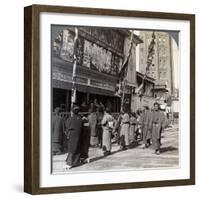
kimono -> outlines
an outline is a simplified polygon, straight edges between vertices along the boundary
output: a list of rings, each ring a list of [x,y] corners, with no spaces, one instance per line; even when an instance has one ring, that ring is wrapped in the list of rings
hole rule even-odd
[[[95,112],[92,112],[88,117],[89,122],[90,126],[90,136],[91,134],[90,143],[93,147],[94,146],[98,144],[98,139],[96,131],[97,120],[97,116]]]
[[[102,141],[103,151],[108,152],[112,151],[111,150],[111,143],[112,127],[111,128],[110,124],[113,123],[113,119],[112,115],[111,115],[107,113],[105,113],[103,117],[102,122],[101,121],[103,132],[103,136]]]
[[[51,136],[52,140],[52,151],[53,155],[54,155],[61,152],[62,140],[62,133],[63,129],[62,118],[61,116],[56,114],[52,116],[52,138]]]
[[[150,125],[151,121],[151,111],[147,110],[145,110],[142,117],[142,123],[141,121],[142,125],[142,130],[143,140],[143,144],[147,144],[151,141],[149,141],[151,138],[151,123]]]
[[[62,130],[63,129],[62,133],[63,131],[62,138],[62,151],[63,153],[67,153],[68,151],[68,139],[66,133],[66,124],[67,118],[70,116],[63,116],[62,121],[62,128],[63,126]]]
[[[152,145],[154,150],[158,150],[160,149],[160,145],[161,133],[164,128],[165,120],[165,118],[164,113],[158,110],[159,111],[153,111],[151,115],[150,121],[150,125],[152,132]]]
[[[142,134],[142,129],[141,131],[142,127],[141,125],[142,119],[142,118],[139,114],[136,119],[136,127],[135,136],[136,140],[138,140],[138,136],[140,137],[140,141],[143,137]]]
[[[121,146],[128,146],[129,144],[129,136],[130,120],[129,115],[126,113],[125,112],[122,116],[121,121],[121,127],[120,134]]]
[[[121,118],[119,115],[118,117],[115,121],[114,119],[114,124],[113,133],[117,143],[120,144],[120,128]]]
[[[71,166],[75,166],[75,165],[79,164],[80,160],[80,140],[82,128],[82,121],[80,116],[75,114],[73,116],[68,118],[66,124],[66,132],[68,139],[68,155],[66,160],[67,164],[67,165]]]
[[[135,141],[136,137],[135,138],[136,124],[136,118],[132,116],[130,118],[130,126],[129,135],[130,139],[129,137],[131,143]]]
[[[80,155],[81,159],[87,159],[88,157],[89,148],[90,144],[90,130],[89,121],[87,117],[83,117],[82,120],[82,133],[80,137]]]
[[[97,122],[96,129],[98,140],[99,146],[102,147],[102,137],[103,131],[101,123],[104,115],[102,112],[98,112],[100,113],[97,113]]]

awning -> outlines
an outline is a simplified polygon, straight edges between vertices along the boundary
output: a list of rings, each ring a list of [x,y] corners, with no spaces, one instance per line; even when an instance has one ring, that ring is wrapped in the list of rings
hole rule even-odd
[[[95,87],[93,87],[86,85],[76,84],[76,87],[77,91],[85,93],[96,94],[107,96],[111,96],[116,97],[115,94],[115,92],[113,91],[108,90]],[[70,82],[57,80],[53,79],[52,82],[52,87],[55,88],[63,89],[67,90],[71,90],[72,86],[72,83]]]

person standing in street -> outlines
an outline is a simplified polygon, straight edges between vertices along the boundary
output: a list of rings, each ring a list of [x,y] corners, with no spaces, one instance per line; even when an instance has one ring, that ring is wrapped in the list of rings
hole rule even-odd
[[[84,114],[82,118],[82,131],[80,139],[80,153],[81,151],[80,158],[81,162],[84,162],[85,160],[89,161],[89,157],[88,152],[89,154],[90,138],[90,130],[89,121],[87,115],[88,114]]]
[[[161,137],[161,133],[164,128],[165,121],[165,117],[163,112],[159,110],[159,105],[156,101],[154,104],[154,110],[153,110],[151,115],[150,124],[152,131],[152,144],[154,151],[155,149],[155,154],[159,155],[160,153]]]
[[[90,113],[88,117],[90,128],[90,135],[91,135],[90,139],[90,143],[91,147],[97,147],[98,145],[98,139],[96,131],[97,120],[97,116],[95,110],[96,112],[95,107],[96,106],[92,106],[90,109]]]
[[[62,135],[63,128],[62,123],[62,118],[59,113],[60,109],[58,106],[57,109],[56,107],[53,115],[52,118],[52,138],[51,136],[52,140],[52,155],[57,155],[61,154]]]
[[[135,139],[137,141],[141,141],[142,139],[142,128],[141,123],[142,125],[141,121],[142,123],[142,115],[141,110],[137,110],[136,113],[136,124]]]
[[[130,121],[130,130],[129,134],[130,138],[130,143],[133,143],[135,140],[135,135],[136,127],[136,123],[137,117],[136,119],[136,114],[134,111],[132,114],[131,112]]]
[[[144,106],[144,110],[142,118],[142,125],[143,141],[143,146],[144,144],[143,148],[148,148],[151,144],[151,126],[150,122],[151,118],[151,111],[150,111],[148,106]]]
[[[103,131],[101,123],[104,115],[104,108],[101,106],[100,105],[97,109],[97,122],[96,129],[98,140],[98,141],[99,148],[102,148],[102,137]]]
[[[67,163],[66,168],[69,169],[72,167],[77,165],[80,164],[80,139],[82,128],[82,120],[80,115],[79,114],[79,108],[78,106],[74,106],[72,110],[72,116],[71,116],[67,119],[66,126],[66,132],[68,139],[68,153],[66,161]]]
[[[104,156],[106,156],[110,154],[111,152],[111,138],[113,127],[113,118],[111,114],[110,113],[110,109],[107,107],[104,113],[104,115],[101,123],[102,125],[103,130],[102,147]]]
[[[62,123],[63,130],[62,133],[63,131],[62,138],[62,151],[63,153],[67,153],[68,151],[68,139],[66,133],[66,122],[68,118],[70,115],[69,113],[65,113],[63,116]]]
[[[122,110],[121,123],[120,138],[120,149],[123,150],[127,149],[129,146],[129,134],[130,122],[130,118],[128,113],[125,109],[123,112]]]

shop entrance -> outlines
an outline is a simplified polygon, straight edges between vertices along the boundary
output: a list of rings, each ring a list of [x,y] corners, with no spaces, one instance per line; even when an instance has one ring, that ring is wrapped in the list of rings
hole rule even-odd
[[[111,110],[111,112],[120,112],[120,98],[118,97],[111,96],[107,96],[95,94],[90,94],[89,96],[90,102],[92,102],[97,101],[100,105],[100,103],[104,103],[102,104],[106,107],[109,107]]]
[[[110,107],[112,113],[113,112],[120,112],[120,98],[118,97],[111,96],[107,96],[96,94],[91,94],[77,91],[76,98],[76,104],[79,106],[81,106],[84,102],[87,106],[88,107],[90,103],[95,101],[99,104],[101,103],[106,107]],[[57,107],[60,107],[65,113],[65,111],[69,112],[70,111],[71,103],[71,91],[69,90],[60,89],[56,88],[53,88],[53,92],[52,96],[53,96],[52,102],[53,110]]]
[[[63,110],[61,111],[65,111],[69,112],[70,111],[71,99],[71,91],[62,89],[54,88],[53,89],[53,95],[52,93],[53,98],[52,100],[53,110],[57,107],[59,107]]]

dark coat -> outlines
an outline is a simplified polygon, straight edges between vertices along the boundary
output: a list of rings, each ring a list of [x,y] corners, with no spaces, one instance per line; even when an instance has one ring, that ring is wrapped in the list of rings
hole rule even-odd
[[[88,158],[88,155],[90,143],[90,128],[88,118],[84,117],[82,119],[82,133],[80,139],[80,150],[81,154],[80,157],[84,159]]]
[[[164,128],[165,124],[165,116],[163,112],[161,111],[153,111],[151,115],[150,122],[150,127],[152,131],[152,138],[160,139],[161,137],[161,132]]]
[[[79,115],[75,115],[73,116],[68,118],[66,122],[66,133],[69,140],[68,141],[68,152],[74,154],[79,152],[80,150],[80,139],[82,128],[82,121],[80,116]]]
[[[143,137],[143,141],[145,144],[147,140],[150,139],[151,139],[151,134],[152,126],[151,122],[152,118],[151,119],[152,115],[151,111],[147,111],[147,110],[143,113],[142,120],[142,129]]]

